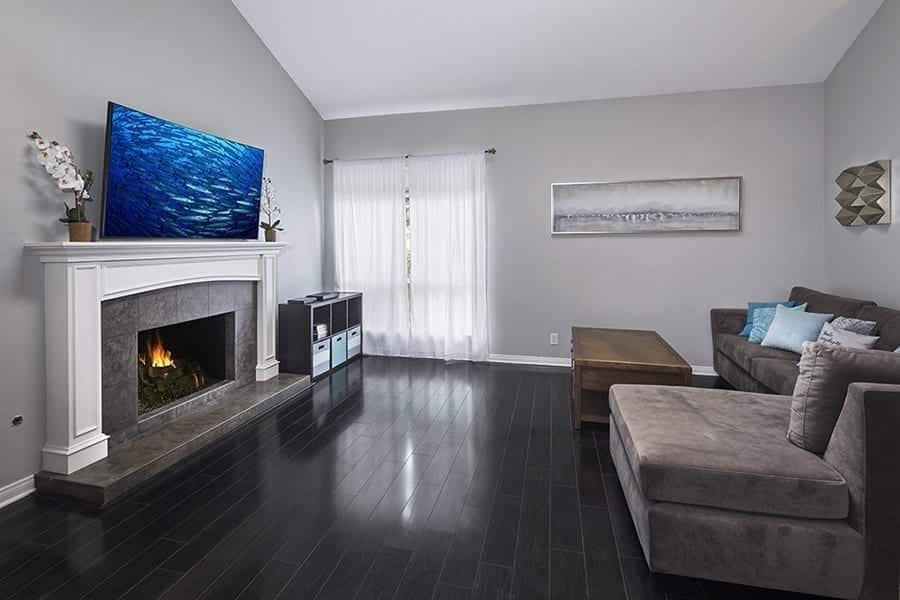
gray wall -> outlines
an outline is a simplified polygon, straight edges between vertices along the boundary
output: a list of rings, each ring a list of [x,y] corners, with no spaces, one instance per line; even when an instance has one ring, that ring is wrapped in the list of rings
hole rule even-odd
[[[821,197],[823,193],[824,121],[822,85],[810,85],[749,90],[509,108],[443,112],[325,121],[325,156],[348,159],[414,153],[469,151],[496,146],[498,155],[488,158],[489,317],[492,354],[565,357],[569,350],[569,327],[576,325],[658,329],[694,366],[712,365],[707,311],[713,306],[740,306],[750,299],[784,299],[793,284],[823,285]],[[549,234],[549,189],[552,182],[636,179],[739,175],[744,176],[743,229],[742,233],[670,234],[552,238]],[[549,332],[560,332],[560,346],[549,346]]]
[[[827,259],[826,277],[829,288],[836,292],[872,299],[883,305],[900,308],[900,278],[897,274],[897,260],[900,255],[900,119],[900,35],[900,0],[886,0],[825,83],[826,136],[825,205],[825,251]],[[834,198],[839,191],[834,180],[844,168],[878,159],[893,159],[893,224],[888,226],[848,228],[841,227],[834,218],[837,208]]]
[[[0,180],[3,192],[0,231],[0,309],[3,315],[3,340],[0,353],[0,487],[37,471],[44,437],[42,282],[39,265],[23,257],[24,242],[64,239],[64,226],[57,222],[63,197],[34,161],[24,134],[33,129],[69,145],[81,165],[102,173],[107,99],[266,149],[266,169],[276,184],[288,229],[282,237],[293,245],[281,258],[280,297],[300,294],[321,286],[322,232],[322,120],[228,0],[117,2],[94,0],[64,3],[47,0],[15,0],[5,3],[0,28],[0,141]],[[12,429],[9,422],[16,414],[24,415],[24,425]]]

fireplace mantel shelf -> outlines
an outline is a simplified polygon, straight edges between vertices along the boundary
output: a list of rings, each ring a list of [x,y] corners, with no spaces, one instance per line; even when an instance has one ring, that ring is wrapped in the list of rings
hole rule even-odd
[[[277,308],[277,257],[287,244],[249,240],[211,241],[176,240],[95,242],[50,242],[25,244],[26,253],[43,262],[44,284],[47,437],[42,453],[44,470],[69,474],[107,456],[107,435],[102,432],[101,379],[101,305],[104,301],[160,289],[194,283],[226,281],[253,281],[257,288],[257,381],[267,381],[279,373],[275,342],[275,327]]]
[[[286,243],[249,240],[212,241],[202,240],[176,240],[130,241],[115,241],[87,242],[46,242],[28,243],[24,245],[28,252],[40,258],[41,262],[99,262],[125,260],[142,260],[160,258],[220,257],[277,254],[287,247]]]

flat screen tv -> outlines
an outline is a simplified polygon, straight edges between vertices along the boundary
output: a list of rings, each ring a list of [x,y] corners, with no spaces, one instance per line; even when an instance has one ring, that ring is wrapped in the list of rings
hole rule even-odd
[[[260,193],[264,155],[263,150],[177,124],[110,102],[108,108],[102,232],[103,237],[130,238],[231,238],[256,239],[258,234]]]

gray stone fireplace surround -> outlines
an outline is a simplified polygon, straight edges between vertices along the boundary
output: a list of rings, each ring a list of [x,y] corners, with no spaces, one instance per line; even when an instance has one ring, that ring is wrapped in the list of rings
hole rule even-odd
[[[161,427],[182,415],[212,403],[227,390],[254,382],[257,363],[257,294],[255,281],[236,281],[188,284],[103,301],[101,307],[102,423],[103,431],[114,442],[121,442],[141,432]],[[227,327],[233,330],[233,353],[226,351],[226,360],[234,364],[227,369],[235,378],[214,385],[138,418],[138,376],[137,359],[138,332],[193,320],[233,312],[233,320],[229,319]]]

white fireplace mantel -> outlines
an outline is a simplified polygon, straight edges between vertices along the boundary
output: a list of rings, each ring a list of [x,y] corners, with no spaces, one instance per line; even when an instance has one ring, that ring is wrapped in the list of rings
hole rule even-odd
[[[279,374],[275,346],[277,303],[277,256],[287,244],[250,241],[107,241],[101,242],[58,242],[26,244],[26,249],[44,264],[45,349],[46,371],[46,442],[42,451],[43,468],[48,471],[68,474],[106,457],[108,436],[102,432],[101,371],[101,301],[183,284],[219,281],[257,281],[257,356],[256,379],[262,382]]]

